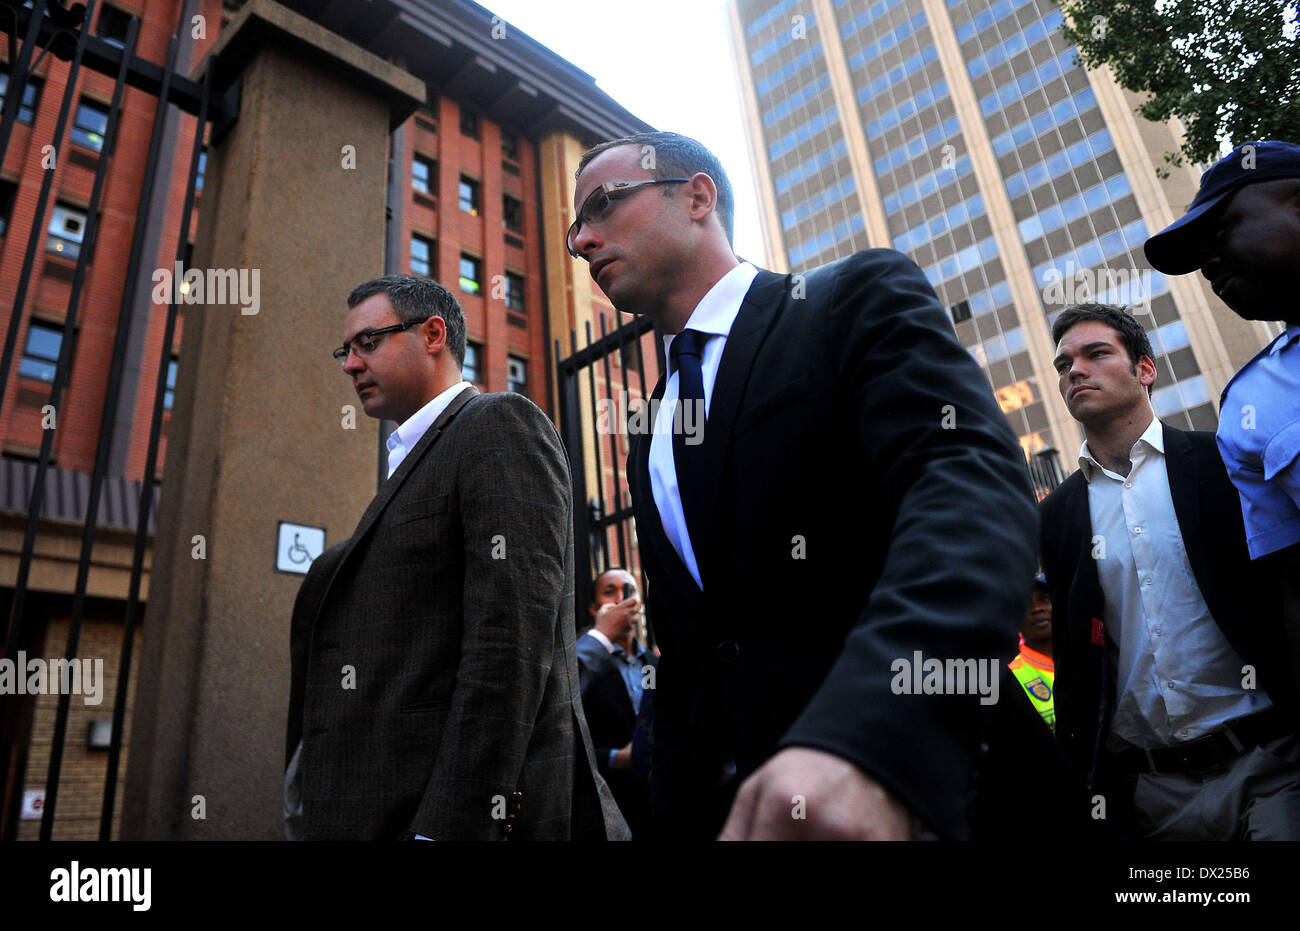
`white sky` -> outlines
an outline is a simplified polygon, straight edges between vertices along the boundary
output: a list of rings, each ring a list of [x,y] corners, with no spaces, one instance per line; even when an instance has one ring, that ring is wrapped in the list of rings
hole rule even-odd
[[[740,114],[741,104],[726,25],[726,0],[597,0],[579,4],[557,0],[476,0],[494,14],[594,77],[599,87],[636,116],[659,129],[677,132],[698,139],[720,159],[730,178],[736,198],[735,248],[740,255],[760,265],[765,264],[753,178]]]

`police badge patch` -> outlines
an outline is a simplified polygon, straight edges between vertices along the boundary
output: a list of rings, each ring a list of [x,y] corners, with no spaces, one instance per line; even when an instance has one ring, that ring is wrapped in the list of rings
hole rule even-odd
[[[1035,697],[1041,701],[1046,701],[1050,700],[1052,694],[1051,689],[1043,679],[1040,677],[1032,680],[1025,684],[1025,688]]]

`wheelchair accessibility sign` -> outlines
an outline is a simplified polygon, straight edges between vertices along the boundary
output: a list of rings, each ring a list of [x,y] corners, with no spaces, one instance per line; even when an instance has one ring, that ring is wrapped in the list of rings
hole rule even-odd
[[[276,566],[278,571],[300,574],[306,574],[313,560],[321,554],[325,547],[325,529],[281,521],[278,525],[278,536]]]

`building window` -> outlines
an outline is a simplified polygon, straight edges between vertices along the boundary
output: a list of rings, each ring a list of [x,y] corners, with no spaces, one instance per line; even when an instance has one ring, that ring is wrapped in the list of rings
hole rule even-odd
[[[503,158],[513,161],[519,161],[519,143],[518,138],[515,134],[504,129],[501,129],[501,149]]]
[[[17,122],[30,125],[32,123],[39,93],[41,82],[37,76],[33,75],[29,77],[17,115]],[[2,106],[7,94],[9,77],[7,72],[0,71],[0,106]]]
[[[478,215],[481,207],[481,185],[476,181],[461,175],[459,182],[459,205],[461,210],[476,216]]]
[[[954,324],[958,324],[971,319],[972,313],[969,301],[961,300],[949,310]]]
[[[504,298],[506,307],[512,311],[523,312],[525,308],[524,299],[524,280],[522,276],[511,272],[505,272],[505,293]]]
[[[513,392],[527,394],[527,370],[526,361],[509,355],[507,365],[507,372],[508,390]]]
[[[410,269],[413,274],[431,277],[431,271],[435,265],[435,245],[433,241],[414,233],[411,242]]]
[[[0,179],[0,237],[6,234],[16,197],[17,186],[15,182]]]
[[[95,31],[95,35],[120,48],[124,46],[128,30],[131,15],[116,7],[107,4],[102,7]]]
[[[77,259],[84,239],[87,216],[83,210],[58,203],[54,208],[50,223],[46,246],[46,251],[72,259]]]
[[[436,194],[437,188],[437,167],[435,161],[416,155],[412,163],[412,186],[415,191],[430,195]]]
[[[479,139],[480,135],[480,122],[478,114],[472,111],[462,108],[460,111],[459,124],[461,133],[466,136],[475,139]]]
[[[481,351],[479,346],[471,342],[467,342],[464,362],[462,366],[462,379],[479,384],[483,383],[480,367]]]
[[[20,374],[47,382],[53,382],[64,331],[60,326],[33,321],[28,330],[27,340],[19,366]]]
[[[166,383],[166,388],[164,394],[164,409],[170,411],[173,405],[177,371],[178,361],[174,356],[168,364]]]
[[[503,226],[505,230],[521,235],[523,231],[523,203],[519,200],[508,195],[503,195]]]
[[[472,294],[481,294],[482,266],[481,260],[462,254],[460,258],[459,285],[462,290]]]
[[[70,137],[72,141],[97,152],[102,152],[108,122],[109,108],[97,102],[83,98],[79,104]]]
[[[204,181],[206,169],[207,155],[205,148],[200,150],[195,185],[196,191],[202,191],[204,186]]]

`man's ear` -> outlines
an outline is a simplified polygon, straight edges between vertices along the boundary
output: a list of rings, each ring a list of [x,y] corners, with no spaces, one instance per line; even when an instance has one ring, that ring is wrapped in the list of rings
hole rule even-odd
[[[440,316],[431,316],[421,328],[424,348],[427,354],[432,355],[440,352],[445,348],[447,334],[445,321]]]
[[[691,219],[696,220],[703,220],[709,213],[717,211],[717,190],[712,178],[703,172],[697,172],[691,179],[689,186],[691,194]]]
[[[1139,381],[1144,387],[1148,387],[1155,383],[1157,371],[1154,361],[1148,356],[1142,356],[1139,360],[1137,367],[1137,372]]]

